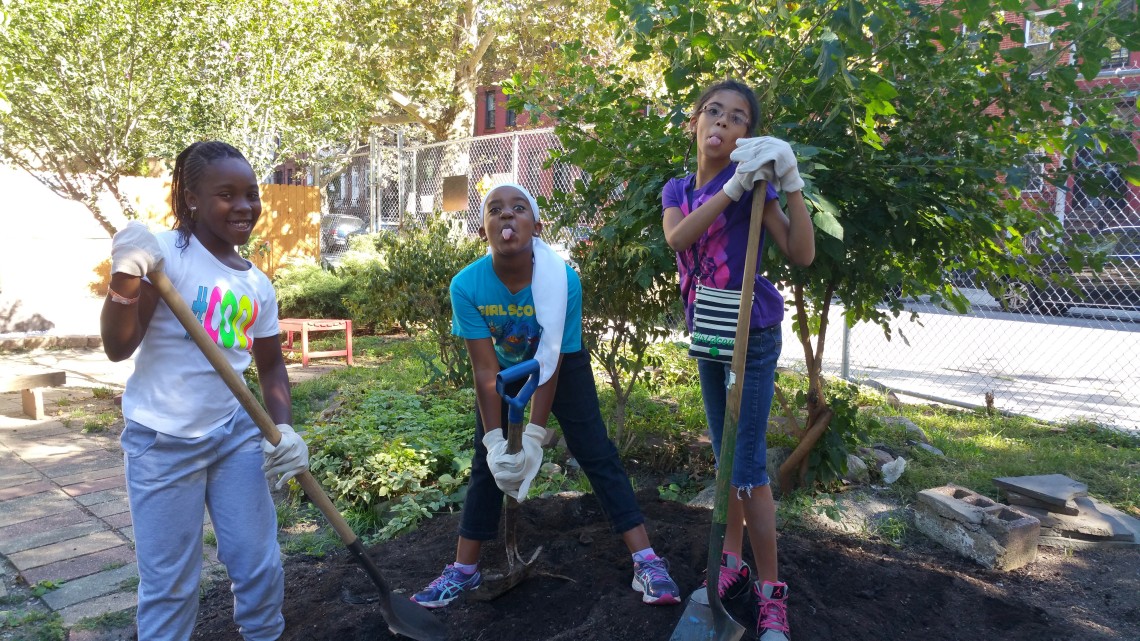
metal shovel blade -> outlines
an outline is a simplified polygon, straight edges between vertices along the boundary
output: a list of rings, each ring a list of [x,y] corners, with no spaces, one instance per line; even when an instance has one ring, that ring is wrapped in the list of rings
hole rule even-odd
[[[743,626],[730,617],[721,605],[720,611],[694,600],[691,595],[681,618],[670,637],[670,641],[739,641],[743,636],[745,630]]]

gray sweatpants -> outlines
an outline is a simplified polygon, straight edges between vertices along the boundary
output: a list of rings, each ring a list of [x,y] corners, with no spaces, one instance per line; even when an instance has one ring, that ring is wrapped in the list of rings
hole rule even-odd
[[[234,598],[234,618],[245,641],[275,641],[283,631],[284,574],[276,534],[276,512],[263,472],[259,430],[242,408],[229,421],[200,438],[186,439],[165,435],[128,419],[120,440],[124,451],[127,488],[134,530],[139,574],[137,622],[139,641],[184,641],[190,638],[198,612],[200,575],[203,563],[203,520],[207,508],[216,534],[219,558],[228,571]]]

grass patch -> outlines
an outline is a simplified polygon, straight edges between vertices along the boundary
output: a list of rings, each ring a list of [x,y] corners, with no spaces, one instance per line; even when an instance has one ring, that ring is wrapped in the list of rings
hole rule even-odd
[[[1122,510],[1135,512],[1140,506],[1140,439],[1084,422],[1049,424],[1026,417],[991,416],[981,412],[927,407],[903,408],[903,414],[926,432],[934,445],[947,455],[943,458],[916,449],[909,452],[907,470],[896,485],[903,498],[910,501],[918,490],[952,483],[966,487],[997,500],[999,496],[992,478],[1059,473],[1088,485],[1090,494]],[[906,445],[899,429],[885,429],[872,435],[899,446]]]
[[[18,630],[18,634],[15,638],[24,641],[64,641],[66,637],[66,632],[63,626],[62,618],[59,614],[37,611],[15,610],[17,611],[0,611],[0,632],[7,630]]]
[[[97,616],[83,619],[76,623],[73,629],[80,630],[90,630],[94,631],[123,628],[133,623],[135,617],[134,608],[115,612],[102,614]]]

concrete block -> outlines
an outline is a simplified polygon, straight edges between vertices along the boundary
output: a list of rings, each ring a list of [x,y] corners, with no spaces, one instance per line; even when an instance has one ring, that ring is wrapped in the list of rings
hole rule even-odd
[[[1041,526],[1037,519],[1013,507],[999,504],[968,489],[952,485],[920,491],[915,508],[915,524],[920,531],[946,547],[989,568],[1012,570],[1032,562],[1035,558]]]
[[[1070,500],[1063,505],[1041,501],[1010,490],[1000,490],[1010,505],[1014,505],[1034,508],[1051,512],[1075,516],[1080,513],[1075,501]]]
[[[1062,474],[1040,475],[1016,477],[1002,477],[993,479],[994,484],[1000,489],[1012,491],[1053,505],[1065,506],[1067,502],[1079,497],[1087,496],[1087,485],[1074,480]]]

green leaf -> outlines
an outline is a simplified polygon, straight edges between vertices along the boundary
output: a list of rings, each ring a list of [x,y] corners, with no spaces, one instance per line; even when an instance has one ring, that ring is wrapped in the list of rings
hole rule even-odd
[[[822,232],[842,241],[844,237],[844,229],[835,216],[831,212],[820,209],[816,211],[813,217],[813,221],[816,227]]]

